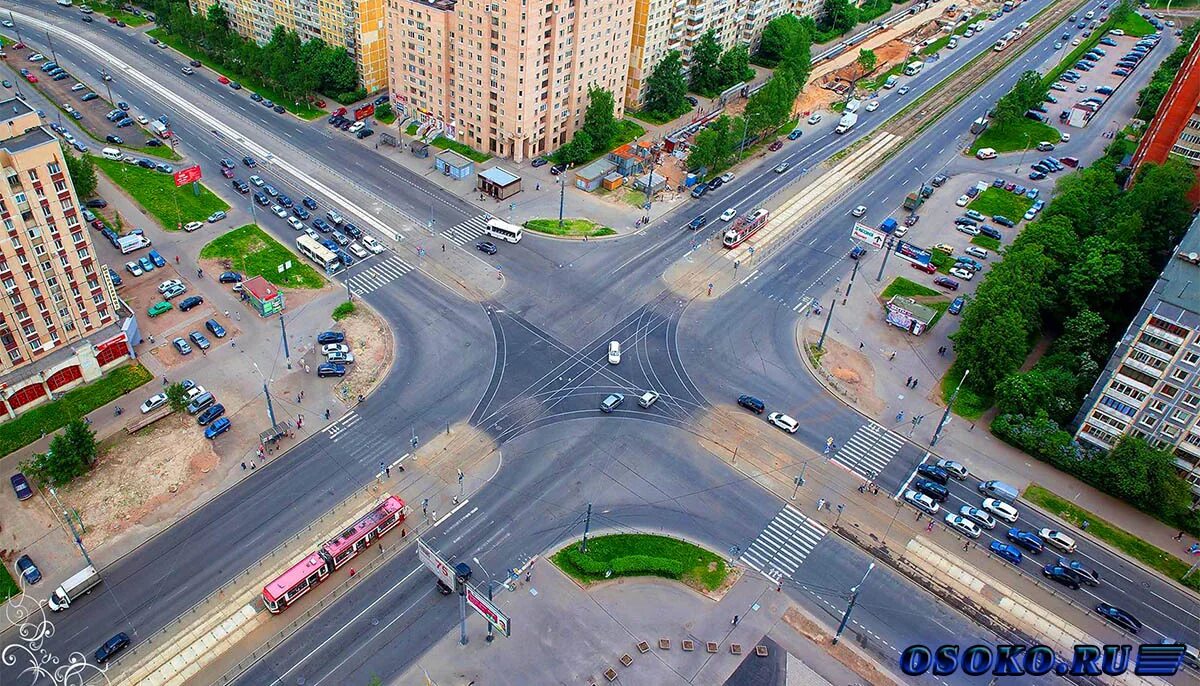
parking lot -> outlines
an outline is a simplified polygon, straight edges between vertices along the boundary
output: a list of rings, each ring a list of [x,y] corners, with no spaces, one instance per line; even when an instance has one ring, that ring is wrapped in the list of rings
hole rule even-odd
[[[1051,123],[1070,134],[1071,128],[1084,128],[1096,120],[1108,128],[1111,120],[1104,116],[1103,107],[1113,94],[1139,66],[1129,66],[1131,62],[1119,63],[1129,55],[1141,39],[1133,36],[1109,34],[1101,38],[1103,42],[1094,48],[1095,53],[1072,64],[1061,80],[1053,83],[1044,105]],[[1128,75],[1116,73],[1119,67],[1127,67]],[[1064,52],[1072,48],[1064,42]],[[1056,57],[1061,59],[1067,56],[1060,53]],[[1140,65],[1142,58],[1136,58],[1136,62]],[[1072,110],[1078,112],[1073,118]],[[1095,114],[1086,114],[1091,109]]]

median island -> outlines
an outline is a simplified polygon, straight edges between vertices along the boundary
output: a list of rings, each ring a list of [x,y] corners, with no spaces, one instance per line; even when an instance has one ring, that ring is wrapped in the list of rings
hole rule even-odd
[[[679,581],[700,592],[710,594],[727,588],[735,577],[721,557],[689,542],[663,536],[644,534],[616,534],[588,538],[586,552],[581,552],[579,542],[572,543],[551,556],[551,561],[583,586],[617,577],[656,576]]]
[[[563,237],[584,237],[593,238],[613,235],[617,233],[614,229],[600,225],[588,219],[576,218],[567,218],[562,221],[561,227],[558,219],[535,219],[525,222],[524,228],[531,231],[544,234]]]

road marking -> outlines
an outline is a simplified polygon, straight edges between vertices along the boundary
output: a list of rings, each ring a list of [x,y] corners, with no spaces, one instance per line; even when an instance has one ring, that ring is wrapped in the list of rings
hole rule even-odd
[[[749,281],[759,273],[759,269],[755,269],[754,271],[749,274],[743,279],[741,280],[740,285],[746,285],[748,281]]]
[[[789,578],[827,533],[827,529],[815,520],[804,516],[801,511],[787,503],[775,516],[741,556],[741,560],[758,571],[777,580],[782,576]]]
[[[874,422],[869,422],[858,429],[835,453],[833,461],[868,480],[876,478],[896,455],[904,444],[904,439]]]

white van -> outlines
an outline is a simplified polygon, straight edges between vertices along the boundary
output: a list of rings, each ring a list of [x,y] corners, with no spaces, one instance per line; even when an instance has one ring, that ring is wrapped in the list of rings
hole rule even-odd
[[[110,160],[120,160],[122,156],[120,150],[110,147],[104,147],[101,152],[103,157]]]
[[[997,154],[996,150],[992,148],[983,148],[978,150],[976,154],[977,159],[982,160],[988,160],[996,158]]]
[[[608,344],[608,362],[611,364],[619,364],[621,359],[621,347],[619,341],[613,341]]]

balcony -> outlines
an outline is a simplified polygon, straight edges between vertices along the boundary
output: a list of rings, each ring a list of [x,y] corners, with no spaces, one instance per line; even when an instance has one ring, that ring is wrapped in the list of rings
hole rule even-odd
[[[1133,368],[1157,379],[1161,379],[1165,371],[1156,369],[1151,366],[1138,361],[1128,356],[1124,361],[1124,363]]]

